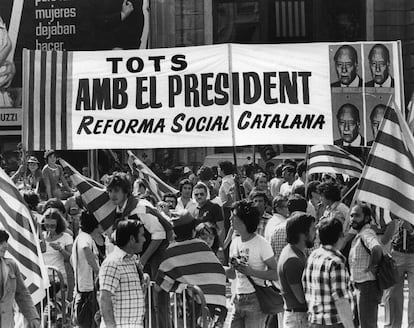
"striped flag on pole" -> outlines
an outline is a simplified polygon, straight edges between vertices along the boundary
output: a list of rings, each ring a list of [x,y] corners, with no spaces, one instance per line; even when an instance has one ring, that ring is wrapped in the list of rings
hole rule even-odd
[[[163,195],[166,193],[176,193],[179,191],[174,188],[170,186],[159,178],[152,170],[130,151],[128,151],[129,158],[128,159],[128,163],[132,171],[137,174],[139,178],[143,181],[148,191],[155,196],[158,201],[162,200]]]
[[[383,208],[387,210],[414,225],[414,139],[405,120],[399,111],[389,108],[385,114],[361,177],[355,196],[356,201],[363,201]]]
[[[111,202],[104,186],[97,182],[80,174],[79,172],[63,159],[59,159],[59,161],[65,170],[69,175],[72,182],[79,191],[83,201],[89,211],[94,214],[95,217],[104,229],[105,230],[111,227],[115,220],[116,210],[116,206]]]
[[[408,111],[407,121],[411,134],[414,135],[414,92],[411,96],[411,98],[407,107]]]
[[[363,164],[361,160],[338,146],[330,145],[318,145],[310,147],[308,169],[309,174],[318,173],[326,173],[345,174],[349,176],[359,178],[362,172]]]
[[[25,90],[23,101],[23,141],[26,150],[67,149],[71,149],[71,135],[72,131],[71,122],[71,96],[71,82],[72,52],[28,50],[26,48],[23,52],[23,90]]]
[[[39,241],[31,214],[24,201],[22,196],[6,173],[0,167],[0,227],[9,233],[8,248],[8,255],[16,261],[23,276],[25,284],[31,294],[34,304],[39,303],[46,295],[46,289],[48,285],[48,278],[47,269],[44,263]]]

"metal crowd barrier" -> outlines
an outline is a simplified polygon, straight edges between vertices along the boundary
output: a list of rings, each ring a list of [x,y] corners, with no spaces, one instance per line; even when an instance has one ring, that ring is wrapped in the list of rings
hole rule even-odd
[[[210,313],[203,293],[198,286],[186,285],[181,285],[180,292],[165,293],[157,288],[154,282],[150,281],[148,284],[146,299],[147,299],[146,306],[145,328],[206,328],[212,327],[211,322]]]
[[[48,273],[50,282],[50,287],[46,291],[46,298],[43,304],[43,320],[45,323],[45,327],[50,328],[59,328],[72,327],[71,322],[71,314],[70,316],[71,307],[67,305],[66,296],[67,288],[65,285],[62,273],[56,268],[51,266],[47,266]]]

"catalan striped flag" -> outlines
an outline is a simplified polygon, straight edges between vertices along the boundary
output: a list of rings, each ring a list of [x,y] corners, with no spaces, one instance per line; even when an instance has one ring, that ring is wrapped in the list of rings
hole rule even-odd
[[[326,173],[345,174],[349,176],[359,178],[362,172],[363,164],[361,160],[338,146],[330,145],[317,145],[311,147],[309,153],[308,172],[309,174],[318,173]]]
[[[93,180],[84,176],[63,159],[59,159],[60,162],[66,173],[68,173],[72,182],[79,191],[83,201],[89,211],[94,214],[95,217],[103,228],[105,230],[111,227],[115,220],[116,210],[116,206],[111,202],[104,186]]]
[[[383,208],[411,223],[414,224],[414,139],[404,118],[399,111],[389,108],[386,112],[365,166],[355,196],[356,201],[363,201]]]
[[[128,151],[129,156],[128,163],[132,171],[138,175],[138,176],[143,182],[150,193],[155,196],[158,201],[162,200],[163,195],[166,193],[174,193],[175,195],[179,191],[170,186],[159,178],[154,172],[137,157],[130,151]]]
[[[26,48],[23,52],[23,88],[25,91],[23,101],[23,140],[26,150],[67,149],[72,149],[71,142],[71,135],[72,131],[71,122],[71,98],[71,94],[72,56],[72,52],[28,50]]]
[[[47,270],[43,260],[40,244],[30,210],[26,206],[22,196],[6,173],[0,167],[0,227],[9,233],[8,248],[8,254],[6,252],[6,257],[9,255],[16,261],[23,276],[25,284],[31,294],[34,304],[39,303],[46,295],[46,289],[48,285],[48,277]]]
[[[411,134],[414,135],[414,92],[411,96],[411,98],[407,107],[407,113],[408,111],[407,120],[408,124]]]

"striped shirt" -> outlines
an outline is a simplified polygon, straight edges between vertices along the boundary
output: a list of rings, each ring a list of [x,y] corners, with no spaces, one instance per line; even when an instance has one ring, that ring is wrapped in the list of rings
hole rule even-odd
[[[213,252],[206,243],[199,239],[191,239],[172,243],[166,250],[163,262],[159,265],[159,270],[155,279],[157,284],[166,292],[178,290],[181,284],[198,285],[204,294],[207,304],[226,306],[226,299],[225,294],[226,290],[226,279],[223,267]]]
[[[345,257],[339,251],[335,250],[330,246],[324,245],[312,252],[308,259],[306,267],[302,279],[303,286],[309,314],[309,322],[313,324],[328,325],[333,325],[341,322],[335,303],[339,299],[346,298],[352,305],[352,296],[349,276],[345,264]]]
[[[141,286],[138,270],[138,259],[136,255],[130,255],[115,245],[114,251],[108,255],[102,264],[99,274],[100,289],[108,291],[112,294],[112,299],[114,316],[117,328],[138,328],[143,327],[143,321],[145,309],[144,296]],[[101,328],[107,327],[102,319]]]

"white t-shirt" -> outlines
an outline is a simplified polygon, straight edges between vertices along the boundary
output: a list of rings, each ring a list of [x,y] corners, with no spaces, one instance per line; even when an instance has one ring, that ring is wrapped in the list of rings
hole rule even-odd
[[[282,185],[284,180],[282,178],[278,178],[276,177],[270,180],[270,191],[271,195],[273,198],[277,196],[279,194],[281,185]]]
[[[242,242],[240,236],[236,237],[232,242],[230,248],[230,257],[238,257],[240,262],[248,264],[252,269],[263,271],[267,269],[266,261],[274,257],[273,251],[270,244],[260,235],[257,235],[246,242]],[[236,270],[236,294],[246,294],[255,292],[254,288],[245,275]],[[256,284],[264,286],[264,280],[252,277]]]
[[[66,273],[63,254],[57,250],[56,250],[50,246],[50,243],[54,243],[59,244],[62,248],[66,248],[66,246],[73,244],[73,238],[68,233],[64,232],[62,236],[52,242],[46,241],[46,251],[47,252],[43,253],[44,262],[47,266],[51,266],[55,267],[59,270],[62,275],[65,282],[67,285],[67,275]]]
[[[267,242],[268,241],[270,243],[272,236],[277,225],[278,225],[281,223],[286,221],[286,218],[281,215],[277,213],[273,214],[272,218],[268,220],[268,222],[266,226],[264,236]]]
[[[280,190],[280,194],[283,196],[288,197],[292,192],[292,190],[293,184],[289,184],[288,182],[285,182],[281,185]]]
[[[86,258],[85,254],[83,250],[86,247],[90,249],[95,256],[96,263],[98,264],[98,255],[99,253],[94,241],[90,235],[80,230],[78,235],[74,243],[72,250],[71,261],[73,268],[75,276],[75,284],[78,283],[78,288],[80,292],[84,292],[93,291],[94,287],[94,282],[93,269],[89,264]],[[76,291],[76,285],[75,288]]]

